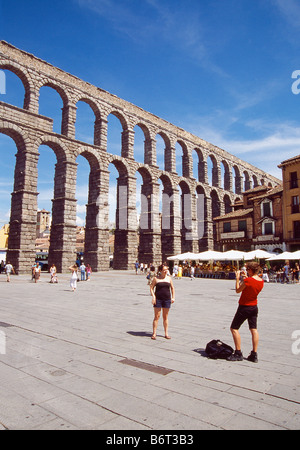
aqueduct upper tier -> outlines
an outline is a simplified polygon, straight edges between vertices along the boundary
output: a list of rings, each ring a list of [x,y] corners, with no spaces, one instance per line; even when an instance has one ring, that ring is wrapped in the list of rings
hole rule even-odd
[[[118,180],[114,256],[114,269],[130,269],[137,258],[144,262],[160,263],[172,254],[188,251],[199,251],[214,248],[213,217],[230,211],[232,203],[241,195],[242,191],[261,184],[276,185],[280,180],[194,135],[122,99],[84,81],[4,41],[0,41],[0,72],[11,71],[20,78],[24,87],[23,109],[0,101],[0,132],[13,139],[17,147],[14,186],[12,193],[8,258],[19,273],[28,272],[35,258],[39,146],[48,145],[56,155],[49,257],[49,264],[55,263],[58,271],[65,271],[76,260],[76,184],[77,164],[76,159],[80,154],[88,160],[90,168],[88,201],[86,209],[85,261],[90,263],[94,271],[105,270],[109,268],[109,204],[108,193],[109,175],[108,166],[113,163],[119,172]],[[52,87],[60,96],[63,104],[60,134],[53,131],[53,120],[39,114],[39,101],[40,89],[44,86]],[[94,141],[92,145],[75,139],[76,106],[79,101],[87,102],[94,114]],[[107,127],[109,114],[116,116],[122,125],[121,140],[121,155],[109,154],[107,146]],[[144,132],[144,163],[136,161],[134,155],[135,126]],[[136,175],[138,171],[143,181],[141,188],[141,214],[138,224],[136,209]],[[164,167],[157,167],[156,137],[161,136],[164,142]],[[182,174],[176,173],[175,145],[180,145],[182,153]],[[193,176],[193,151],[197,156],[197,176]],[[212,165],[211,183],[209,182],[208,159]],[[160,196],[160,182],[164,188]]]

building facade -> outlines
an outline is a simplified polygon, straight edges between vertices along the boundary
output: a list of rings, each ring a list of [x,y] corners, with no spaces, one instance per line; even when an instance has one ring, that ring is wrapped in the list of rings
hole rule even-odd
[[[288,251],[300,250],[300,209],[299,205],[300,193],[300,154],[290,159],[283,161],[278,167],[282,169],[283,187],[283,215],[284,241],[286,242]]]
[[[243,193],[243,199],[232,205],[234,210],[227,214],[214,218],[216,226],[216,248],[222,251],[233,249],[244,251],[249,251],[260,248],[270,252],[281,252],[287,249],[283,240],[283,215],[282,211],[283,195],[283,187],[279,185],[273,188],[265,186],[258,186]]]

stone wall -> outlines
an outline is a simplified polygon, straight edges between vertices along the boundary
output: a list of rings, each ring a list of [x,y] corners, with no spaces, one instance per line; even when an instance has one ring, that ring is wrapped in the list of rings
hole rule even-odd
[[[214,247],[214,237],[212,217],[225,212],[225,205],[235,200],[243,190],[262,183],[274,186],[281,182],[263,171],[194,135],[136,106],[57,68],[46,62],[5,42],[0,40],[0,69],[13,71],[21,80],[25,91],[23,109],[0,102],[0,131],[13,139],[17,147],[15,178],[11,212],[8,257],[19,273],[28,272],[35,258],[35,236],[37,205],[37,168],[40,145],[48,145],[54,152],[57,159],[55,173],[49,257],[49,264],[55,263],[59,271],[64,271],[74,262],[76,249],[76,188],[77,158],[80,154],[88,160],[90,167],[89,194],[87,209],[86,230],[85,261],[90,262],[94,271],[107,270],[109,265],[108,250],[109,221],[108,186],[108,165],[113,163],[119,172],[118,184],[117,217],[115,240],[114,269],[130,269],[137,257],[143,262],[160,263],[172,254],[190,250],[199,251]],[[39,93],[42,86],[49,86],[57,91],[63,101],[61,130],[60,134],[53,132],[53,120],[39,115]],[[75,140],[76,104],[83,100],[90,106],[95,116],[93,145]],[[111,113],[118,118],[122,126],[122,145],[121,156],[107,153],[107,118]],[[134,160],[134,129],[137,125],[142,129],[145,137],[143,164]],[[137,228],[136,201],[136,172],[142,176],[142,213],[139,233]],[[165,165],[163,170],[158,168],[156,154],[156,139],[159,134],[165,143]],[[175,146],[178,142],[182,149],[182,176],[176,173]],[[195,150],[198,156],[198,179],[193,178],[193,161],[192,154]],[[208,184],[207,160],[210,156],[213,163],[212,186]],[[162,214],[159,210],[159,180],[163,183]],[[221,182],[221,163],[225,169],[224,183]]]

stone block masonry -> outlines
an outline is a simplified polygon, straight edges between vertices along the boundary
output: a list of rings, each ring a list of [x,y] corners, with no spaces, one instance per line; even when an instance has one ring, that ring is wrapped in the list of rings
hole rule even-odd
[[[18,273],[28,273],[35,258],[35,228],[37,212],[37,193],[39,146],[48,145],[56,155],[57,161],[55,172],[49,257],[49,264],[54,263],[59,271],[66,271],[76,258],[76,191],[77,157],[81,155],[86,158],[90,166],[89,198],[87,208],[85,254],[85,261],[90,263],[94,271],[107,270],[109,266],[108,166],[113,163],[119,172],[118,180],[114,264],[115,269],[130,269],[138,257],[141,262],[159,264],[169,256],[179,251],[199,251],[214,247],[213,217],[225,212],[225,207],[241,196],[242,190],[262,183],[275,186],[280,180],[194,135],[138,107],[80,79],[4,41],[0,41],[0,71],[10,70],[20,78],[24,87],[23,109],[0,101],[0,132],[13,139],[17,147],[15,176],[11,207],[10,230],[7,256]],[[39,93],[42,86],[48,86],[57,91],[63,101],[61,130],[60,134],[53,132],[53,121],[49,118],[39,115]],[[76,104],[82,100],[90,106],[95,116],[93,145],[75,140]],[[121,140],[122,144],[121,156],[107,152],[107,126],[110,113],[118,118],[122,126]],[[134,160],[134,129],[138,125],[145,135],[144,150],[144,164]],[[136,209],[136,172],[142,176],[142,209],[143,227],[138,228]],[[156,136],[161,136],[165,144],[164,168],[157,167]],[[175,146],[178,142],[182,150],[182,175],[176,173]],[[193,151],[198,155],[198,180],[193,177]],[[208,183],[207,158],[213,160],[212,185]],[[161,213],[159,207],[159,179],[163,186],[164,205]],[[203,230],[200,236],[197,232],[199,220]],[[224,168],[224,183],[221,179],[221,164]]]

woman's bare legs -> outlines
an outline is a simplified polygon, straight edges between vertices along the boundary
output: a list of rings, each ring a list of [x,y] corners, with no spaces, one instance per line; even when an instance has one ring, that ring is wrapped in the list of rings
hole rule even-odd
[[[163,324],[165,332],[165,338],[170,339],[170,336],[168,334],[168,318],[169,308],[163,308]]]
[[[154,307],[154,313],[153,328],[153,332],[152,339],[155,339],[156,337],[156,332],[161,312],[161,308]]]

